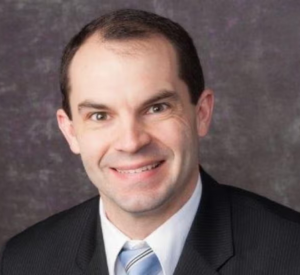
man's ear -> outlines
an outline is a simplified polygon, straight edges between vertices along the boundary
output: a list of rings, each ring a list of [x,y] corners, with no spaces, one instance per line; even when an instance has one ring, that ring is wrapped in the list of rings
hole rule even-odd
[[[79,144],[78,143],[73,124],[72,120],[69,117],[62,108],[57,111],[57,117],[58,125],[60,129],[67,141],[69,145],[72,152],[76,154],[79,154],[80,152]]]
[[[209,89],[205,89],[202,93],[199,99],[196,107],[197,117],[197,128],[198,134],[200,137],[204,137],[208,132],[212,116],[214,103],[214,96],[213,91]]]

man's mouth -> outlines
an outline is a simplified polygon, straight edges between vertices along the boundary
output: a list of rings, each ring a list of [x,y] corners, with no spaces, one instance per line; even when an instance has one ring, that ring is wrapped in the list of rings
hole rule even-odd
[[[162,161],[160,161],[152,164],[137,168],[138,169],[121,169],[115,168],[116,171],[122,174],[135,174],[144,172],[152,170],[156,168],[162,164]]]

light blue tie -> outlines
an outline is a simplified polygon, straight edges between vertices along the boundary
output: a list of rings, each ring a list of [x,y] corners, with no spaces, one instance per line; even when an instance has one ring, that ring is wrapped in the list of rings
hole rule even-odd
[[[119,255],[120,260],[124,267],[127,275],[157,275],[161,271],[161,267],[159,261],[157,257],[153,251],[149,246],[143,246],[145,247],[134,249],[129,249],[123,248]]]

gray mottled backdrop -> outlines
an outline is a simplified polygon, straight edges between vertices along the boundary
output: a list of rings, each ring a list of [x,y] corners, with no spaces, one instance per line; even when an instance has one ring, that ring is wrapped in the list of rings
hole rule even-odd
[[[71,154],[56,125],[55,112],[60,103],[58,84],[58,67],[62,50],[67,41],[87,22],[105,12],[118,8],[140,8],[166,16],[182,24],[193,36],[201,58],[208,86],[216,91],[216,104],[213,124],[210,135],[202,141],[200,154],[204,167],[221,182],[251,190],[300,211],[300,74],[300,0],[214,0],[173,0],[88,0],[1,0],[0,6],[0,210],[0,245],[9,237],[36,222],[54,213],[76,204],[95,194],[96,190],[87,180],[79,159]]]

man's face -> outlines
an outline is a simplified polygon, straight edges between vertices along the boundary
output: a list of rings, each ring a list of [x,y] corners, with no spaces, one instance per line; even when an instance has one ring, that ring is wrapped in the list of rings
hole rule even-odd
[[[70,101],[72,120],[70,120],[62,110],[58,110],[58,119],[60,127],[67,139],[73,152],[80,154],[86,171],[90,179],[99,190],[109,217],[121,212],[136,215],[159,212],[169,216],[177,211],[188,199],[192,193],[196,184],[198,175],[198,135],[205,135],[209,124],[213,100],[210,91],[205,91],[197,106],[191,104],[187,86],[179,77],[175,51],[169,42],[161,38],[152,38],[148,40],[123,42],[101,42],[94,37],[90,39],[78,50],[71,64],[69,73],[71,88]]]

